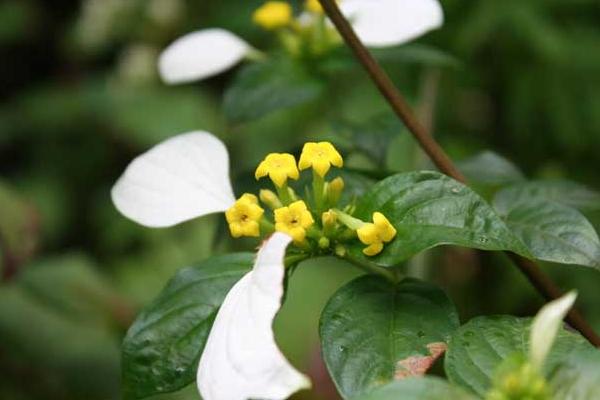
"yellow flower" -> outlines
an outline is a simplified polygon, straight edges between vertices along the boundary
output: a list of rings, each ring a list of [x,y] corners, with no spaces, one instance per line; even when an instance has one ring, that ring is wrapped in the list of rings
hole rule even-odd
[[[357,230],[357,234],[360,241],[369,246],[362,250],[368,256],[374,256],[382,251],[384,243],[390,242],[396,235],[396,230],[382,213],[376,211],[373,215],[373,223],[367,223]]]
[[[306,0],[305,3],[305,9],[306,9],[311,12],[318,14],[323,13],[323,9],[319,1],[317,0]]]
[[[243,236],[258,237],[260,234],[259,222],[264,214],[264,210],[258,205],[258,199],[254,195],[246,193],[239,199],[225,213],[226,219],[229,224],[231,235],[236,238]]]
[[[256,180],[268,175],[275,184],[276,186],[281,187],[285,184],[288,178],[298,179],[299,175],[299,172],[297,168],[295,159],[291,154],[283,153],[271,153],[261,162],[255,172]]]
[[[319,1],[317,0],[306,0],[304,6],[307,11],[317,14],[321,14],[323,13],[323,9]],[[336,0],[336,3],[339,3],[339,0]]]
[[[252,18],[253,18],[254,23],[268,30],[272,30],[284,27],[288,25],[292,18],[292,8],[287,2],[281,1],[269,1],[254,11]]]
[[[297,242],[302,242],[305,238],[307,229],[315,222],[305,203],[301,199],[291,204],[287,207],[280,208],[274,211],[275,223],[275,230],[289,235]]]
[[[331,165],[338,167],[343,167],[343,160],[340,154],[330,142],[318,142],[320,143],[309,142],[304,145],[300,158],[298,167],[302,170],[312,167],[320,177],[324,177],[329,170]]]

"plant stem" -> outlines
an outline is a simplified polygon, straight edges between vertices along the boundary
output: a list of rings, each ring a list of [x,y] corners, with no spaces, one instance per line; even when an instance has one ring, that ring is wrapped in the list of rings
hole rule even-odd
[[[465,183],[466,179],[442,148],[421,124],[405,100],[386,73],[380,66],[357,36],[347,19],[343,15],[334,0],[319,0],[324,10],[346,43],[352,50],[356,58],[363,66],[381,93],[385,98],[393,110],[409,130],[432,161],[440,171],[460,182]],[[547,301],[553,300],[561,296],[562,292],[554,282],[541,270],[537,264],[530,260],[507,251],[509,256],[534,287],[538,290]],[[594,345],[600,348],[600,338],[577,310],[572,308],[567,317],[567,321]]]
[[[345,254],[341,258],[347,261],[366,272],[372,274],[378,275],[384,278],[394,284],[397,284],[400,280],[398,275],[390,268],[381,267],[373,263],[364,260],[360,260],[349,255]]]
[[[320,216],[323,211],[324,178],[320,176],[317,172],[313,170],[313,183],[312,181],[313,194],[315,202],[316,214]]]

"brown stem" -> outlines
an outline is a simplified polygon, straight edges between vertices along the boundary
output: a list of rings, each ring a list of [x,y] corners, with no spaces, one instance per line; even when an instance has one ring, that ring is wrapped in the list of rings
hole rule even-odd
[[[440,171],[460,182],[466,183],[466,179],[442,148],[421,124],[405,100],[386,73],[380,66],[357,36],[347,19],[343,15],[334,0],[319,0],[324,10],[346,43],[350,47],[358,61],[360,62],[391,107],[419,143],[421,147]],[[542,295],[548,301],[558,298],[562,293],[556,284],[532,261],[512,253],[507,253],[517,266],[530,282]],[[577,310],[572,309],[567,316],[567,321],[594,345],[600,348],[600,338]]]

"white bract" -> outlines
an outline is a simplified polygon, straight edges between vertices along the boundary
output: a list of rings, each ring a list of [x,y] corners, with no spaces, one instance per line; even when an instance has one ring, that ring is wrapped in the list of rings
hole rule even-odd
[[[548,303],[538,312],[533,321],[530,334],[530,339],[529,358],[534,367],[541,369],[546,358],[556,338],[558,332],[562,325],[562,321],[576,300],[577,294],[574,290],[560,298]]]
[[[227,149],[220,140],[208,132],[194,131],[173,137],[157,145],[131,162],[112,190],[112,199],[118,210],[125,216],[142,225],[150,227],[168,227],[201,216],[227,210],[235,201],[229,177],[229,159]]]
[[[273,320],[280,307],[283,293],[284,261],[285,250],[291,239],[287,234],[275,233],[264,244],[258,254],[253,270],[236,283],[227,295],[217,315],[199,364],[197,385],[204,400],[243,400],[253,398],[272,400],[284,399],[294,392],[310,386],[310,381],[290,365],[276,345],[272,328]],[[167,227],[201,216],[227,210],[235,201],[229,177],[229,156],[226,148],[220,140],[208,132],[196,131],[179,135],[162,142],[132,161],[112,189],[112,200],[121,213],[139,224],[150,227]]]
[[[199,363],[197,381],[199,390],[205,400],[285,399],[297,390],[310,387],[310,380],[294,369],[279,350],[275,341],[272,329],[273,320],[280,307],[283,290],[284,268],[283,261],[286,247],[292,241],[288,235],[276,231],[265,243],[259,251],[253,270],[245,275],[228,293],[217,315]]]
[[[223,29],[214,28],[190,33],[178,39],[163,51],[159,59],[159,71],[161,76],[166,83],[173,84],[188,82],[203,79],[220,73],[239,63],[247,54],[251,48],[245,41],[234,34]]]
[[[357,34],[367,47],[389,47],[405,43],[441,26],[443,22],[443,13],[439,0],[340,0],[340,9],[351,22]],[[159,72],[166,83],[173,84],[197,81],[225,71],[238,63],[256,50],[241,38],[230,32],[223,29],[211,28],[190,33],[176,40],[164,50],[159,61]],[[312,15],[303,12],[298,21],[305,25]]]

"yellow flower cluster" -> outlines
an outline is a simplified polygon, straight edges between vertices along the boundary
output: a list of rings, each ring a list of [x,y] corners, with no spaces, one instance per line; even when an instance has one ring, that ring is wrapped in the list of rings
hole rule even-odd
[[[321,249],[327,249],[333,243],[337,243],[341,240],[351,240],[357,236],[361,242],[368,246],[362,251],[370,257],[381,252],[385,243],[391,242],[397,232],[383,214],[376,212],[373,216],[373,223],[363,222],[335,208],[340,200],[344,185],[342,178],[338,177],[326,182],[325,177],[332,166],[343,167],[343,158],[330,142],[309,142],[304,145],[298,162],[293,155],[286,153],[270,153],[259,164],[254,174],[257,180],[268,176],[274,184],[277,193],[266,189],[260,191],[260,201],[273,211],[274,224],[266,219],[264,209],[260,207],[258,198],[251,194],[245,193],[226,213],[226,218],[233,237],[266,235],[274,230],[288,234],[293,238],[294,242],[304,248]],[[312,199],[310,204],[315,207],[311,210],[307,205],[287,184],[289,179],[299,180],[300,170],[313,168]]]

